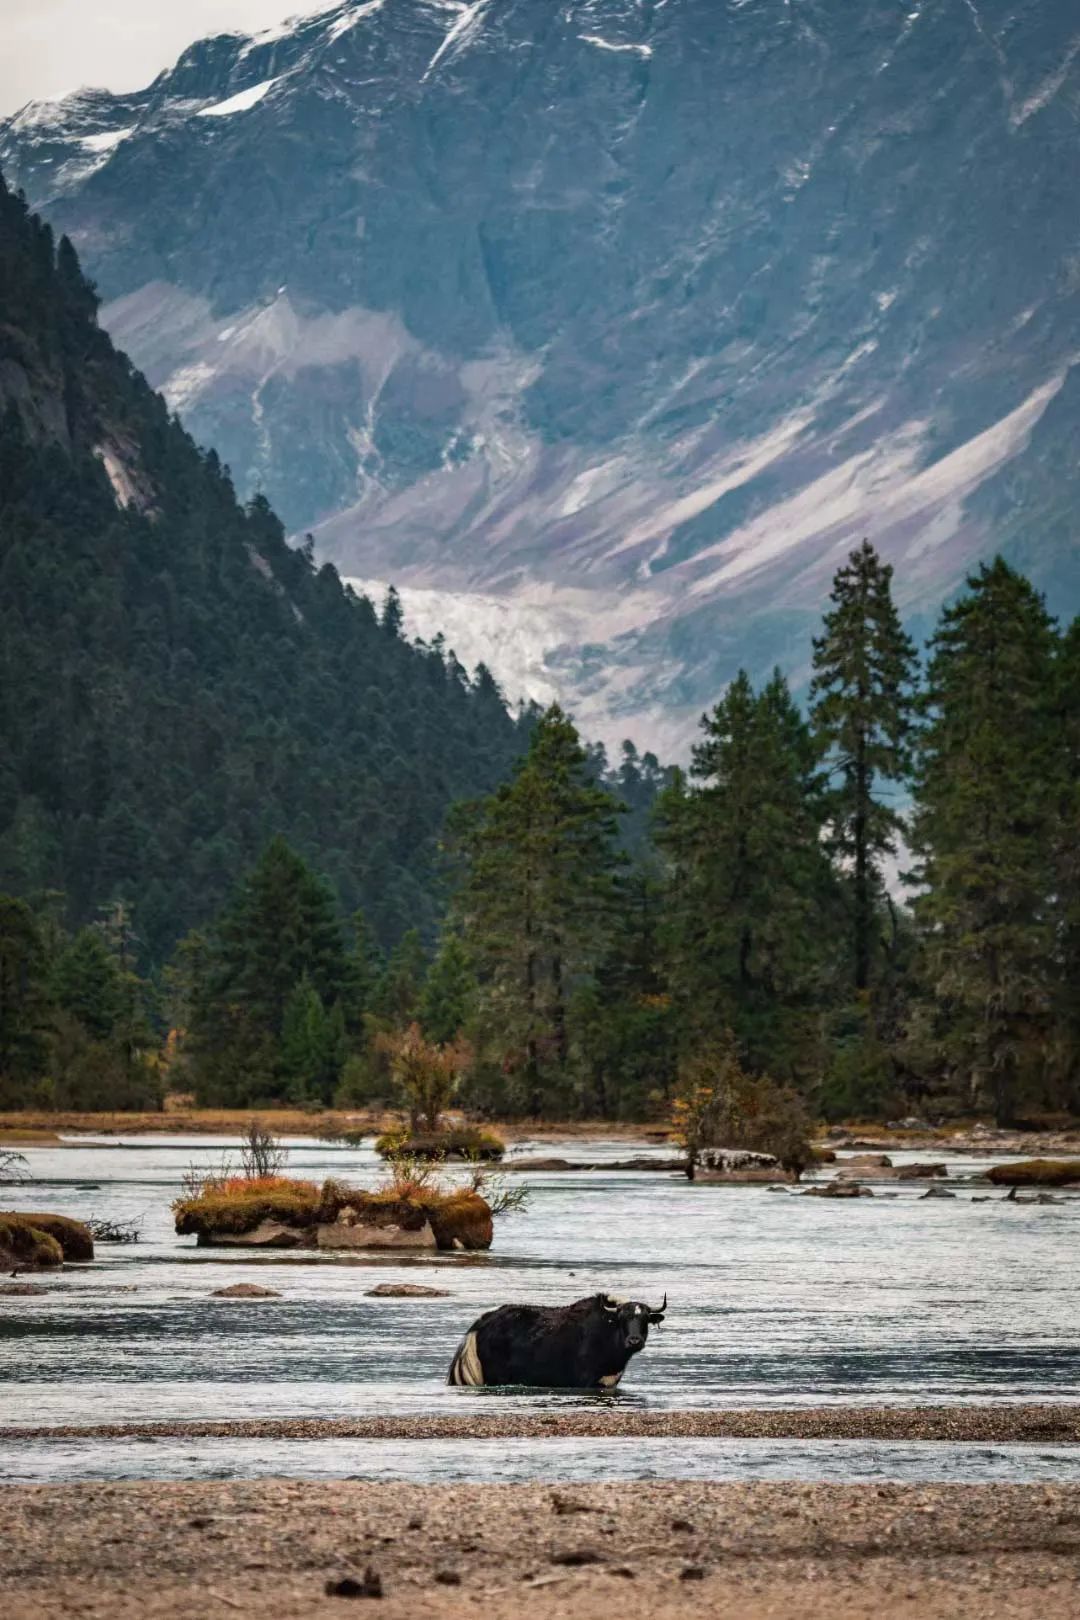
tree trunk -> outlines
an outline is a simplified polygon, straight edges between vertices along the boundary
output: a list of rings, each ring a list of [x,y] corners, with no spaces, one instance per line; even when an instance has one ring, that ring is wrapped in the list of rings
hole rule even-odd
[[[553,992],[551,1008],[551,1017],[555,1038],[555,1048],[560,1067],[565,1069],[568,1059],[568,1036],[563,979],[563,962],[558,943],[552,961],[552,978]]]
[[[856,758],[856,809],[853,831],[855,854],[854,895],[854,970],[855,988],[857,992],[865,991],[869,985],[870,969],[871,898],[868,846],[868,827],[869,773],[865,758],[865,740],[860,732]]]

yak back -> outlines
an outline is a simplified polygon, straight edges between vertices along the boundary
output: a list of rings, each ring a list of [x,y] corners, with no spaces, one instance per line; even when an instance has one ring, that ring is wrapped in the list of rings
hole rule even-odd
[[[552,1387],[585,1388],[596,1386],[602,1377],[622,1372],[631,1356],[614,1315],[604,1310],[601,1296],[593,1295],[564,1307],[541,1307],[529,1305],[504,1305],[482,1315],[473,1326],[486,1384],[544,1384]]]

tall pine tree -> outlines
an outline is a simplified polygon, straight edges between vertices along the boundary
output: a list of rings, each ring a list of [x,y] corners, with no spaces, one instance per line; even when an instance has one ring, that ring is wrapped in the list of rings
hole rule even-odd
[[[1055,974],[1056,1033],[1054,1062],[1061,1098],[1074,1112],[1080,1110],[1080,618],[1075,619],[1063,638],[1057,682],[1054,724],[1058,750],[1057,787],[1053,843],[1053,883],[1056,961]]]
[[[515,1103],[538,1115],[554,1102],[565,1108],[571,1097],[571,1000],[576,987],[595,972],[610,926],[618,869],[616,800],[594,781],[589,760],[571,721],[556,704],[537,721],[527,754],[510,782],[476,807],[457,840],[465,871],[455,906],[464,942],[478,973],[480,1015],[499,1066],[517,1077]]]
[[[836,575],[831,594],[832,610],[825,615],[823,634],[813,642],[812,720],[832,778],[827,802],[831,844],[851,878],[851,982],[858,993],[869,988],[877,953],[883,859],[896,853],[896,834],[902,830],[901,816],[884,795],[898,791],[910,768],[916,658],[914,645],[902,628],[891,594],[892,568],[884,564],[866,540]]]
[[[727,1028],[735,1031],[749,1067],[810,1084],[819,1070],[816,1009],[825,997],[832,879],[821,839],[823,801],[813,740],[778,670],[759,695],[741,670],[722,699],[702,723],[704,738],[694,749],[689,791],[679,778],[662,800],[660,842],[669,859],[671,983],[679,1004],[684,1045],[691,1048],[722,1039]]]
[[[1011,1123],[1023,1090],[1037,1090],[1046,1082],[1053,932],[1050,893],[1057,777],[1054,717],[1055,629],[1041,598],[1028,582],[998,557],[968,580],[968,591],[944,611],[930,647],[925,704],[927,724],[920,738],[914,835],[921,892],[916,901],[929,977],[951,1063],[975,1107],[991,1105],[1000,1124]]]
[[[310,1056],[311,1049],[335,1053],[338,1067],[343,1060],[344,1009],[351,985],[350,967],[331,891],[280,836],[270,841],[253,870],[239,883],[210,936],[199,971],[192,1012],[189,1046],[197,1094],[204,1103],[242,1103],[298,1094],[313,1085],[326,1098],[338,1076],[328,1072],[330,1060]],[[321,1018],[328,1021],[326,1043],[307,1039]]]

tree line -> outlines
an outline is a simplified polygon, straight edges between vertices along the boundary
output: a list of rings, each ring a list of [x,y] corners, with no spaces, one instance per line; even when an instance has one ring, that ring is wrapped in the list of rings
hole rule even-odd
[[[999,559],[982,566],[944,611],[922,659],[902,627],[892,595],[892,571],[865,542],[838,572],[819,636],[805,711],[778,670],[758,686],[740,671],[703,721],[687,772],[667,772],[626,745],[620,769],[610,773],[558,705],[534,719],[524,757],[495,791],[453,807],[441,842],[447,909],[433,950],[415,927],[384,952],[361,912],[344,918],[338,892],[277,836],[208,924],[183,938],[157,990],[157,1017],[175,1031],[167,1080],[207,1104],[306,1103],[350,1106],[393,1100],[389,1038],[415,1028],[427,1042],[469,1053],[459,1100],[482,1115],[666,1117],[674,1097],[714,1061],[772,1081],[824,1117],[991,1113],[1003,1124],[1078,1108],[1080,1076],[1080,621],[1061,631],[1028,581]],[[58,1087],[57,1032],[105,1046],[126,1086],[144,1061],[152,997],[132,973],[116,914],[64,941],[24,903],[4,902],[0,1054],[9,1099]]]

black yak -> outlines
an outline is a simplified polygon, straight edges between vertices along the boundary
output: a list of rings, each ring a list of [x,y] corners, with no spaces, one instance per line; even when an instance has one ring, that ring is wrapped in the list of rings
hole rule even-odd
[[[447,1383],[460,1386],[524,1385],[560,1388],[616,1388],[630,1359],[645,1346],[650,1325],[663,1323],[667,1300],[656,1310],[640,1302],[619,1300],[601,1292],[564,1307],[504,1305],[481,1316],[466,1333],[451,1363]]]

